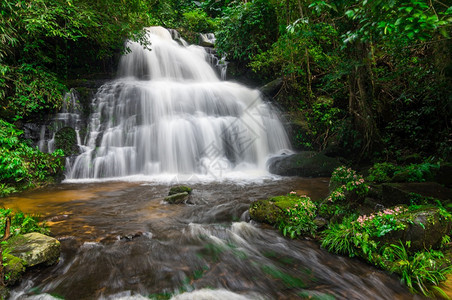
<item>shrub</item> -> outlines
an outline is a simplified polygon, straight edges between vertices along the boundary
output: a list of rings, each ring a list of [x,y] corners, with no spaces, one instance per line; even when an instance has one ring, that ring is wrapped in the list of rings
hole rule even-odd
[[[366,178],[370,181],[378,183],[387,182],[391,180],[394,175],[394,173],[400,169],[401,168],[391,163],[385,162],[382,163],[377,163],[372,166],[369,170],[369,176]]]
[[[344,202],[345,200],[354,201],[358,200],[365,197],[369,191],[369,186],[365,182],[362,176],[358,174],[353,170],[344,166],[336,168],[332,174],[330,181],[330,186],[331,192],[327,200],[330,202]]]
[[[44,181],[49,177],[57,175],[62,171],[64,162],[64,154],[60,149],[51,154],[44,153],[35,148],[31,147],[19,140],[19,136],[24,132],[16,129],[13,125],[1,120],[0,121],[0,183],[2,183],[2,194],[7,194],[12,191],[11,185],[20,185],[26,187],[36,185]]]

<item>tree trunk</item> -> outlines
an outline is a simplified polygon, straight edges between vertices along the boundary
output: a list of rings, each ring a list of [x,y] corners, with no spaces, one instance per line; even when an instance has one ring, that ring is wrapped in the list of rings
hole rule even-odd
[[[371,68],[371,61],[369,57],[369,45],[368,45],[358,41],[354,43],[350,53],[350,57],[353,63],[352,69],[349,75],[349,111],[353,119],[353,124],[356,130],[362,135],[364,142],[361,155],[374,149],[375,145],[379,144],[380,137],[376,122],[373,108],[375,99],[374,98],[374,91],[373,76]]]

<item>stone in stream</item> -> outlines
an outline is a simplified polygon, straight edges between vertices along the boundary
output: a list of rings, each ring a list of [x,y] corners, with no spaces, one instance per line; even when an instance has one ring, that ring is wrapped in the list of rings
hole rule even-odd
[[[189,193],[187,192],[183,192],[181,193],[173,194],[168,196],[164,198],[165,201],[171,204],[179,204],[184,202],[189,197]]]
[[[25,267],[30,267],[42,264],[49,266],[54,264],[59,260],[61,246],[59,241],[51,237],[38,233],[35,232],[11,238],[7,243],[6,247],[10,250],[10,254],[23,260]]]
[[[193,189],[187,186],[179,185],[181,186],[177,186],[171,187],[169,192],[168,195],[169,196],[176,194],[187,192],[189,194],[191,194],[192,190]]]

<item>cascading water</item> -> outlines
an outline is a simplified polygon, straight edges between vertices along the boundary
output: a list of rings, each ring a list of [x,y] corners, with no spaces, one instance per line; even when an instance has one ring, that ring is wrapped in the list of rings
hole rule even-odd
[[[91,116],[83,153],[76,158],[67,175],[68,179],[119,177],[134,175],[177,174],[202,174],[218,176],[228,172],[240,170],[264,170],[268,157],[290,147],[286,133],[275,111],[263,101],[259,92],[232,82],[221,81],[206,60],[207,53],[201,46],[183,46],[173,40],[169,31],[161,27],[148,28],[148,38],[151,43],[151,51],[136,42],[128,42],[129,53],[121,58],[119,69],[119,78],[102,86],[93,100],[94,111]]]

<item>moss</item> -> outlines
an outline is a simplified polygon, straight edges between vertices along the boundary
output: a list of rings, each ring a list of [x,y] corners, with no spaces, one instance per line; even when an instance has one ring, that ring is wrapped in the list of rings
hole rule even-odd
[[[191,188],[187,186],[181,186],[183,185],[179,186],[171,187],[169,192],[168,195],[170,196],[176,194],[183,193],[185,192],[189,194],[192,192],[192,188]]]
[[[79,148],[78,150],[77,142],[76,133],[74,129],[70,127],[65,127],[61,129],[55,134],[55,148],[58,149],[62,149],[64,152],[66,156],[74,155],[79,153]]]
[[[13,285],[21,279],[22,275],[22,274],[25,270],[25,262],[21,259],[15,256],[5,253],[3,257],[4,265],[5,283],[8,285]]]
[[[283,210],[293,207],[297,202],[299,198],[296,196],[276,196],[265,200],[259,200],[251,204],[249,209],[250,217],[254,220],[260,222],[266,223],[272,225],[276,224],[279,220],[285,216]]]

